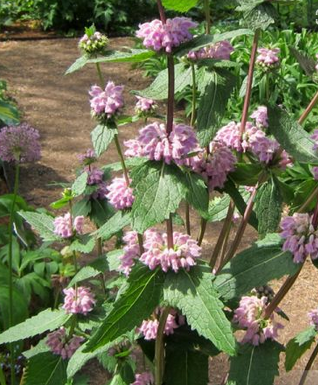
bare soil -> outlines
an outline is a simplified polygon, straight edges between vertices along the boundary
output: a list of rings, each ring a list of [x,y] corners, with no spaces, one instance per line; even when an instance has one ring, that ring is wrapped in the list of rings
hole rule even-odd
[[[42,144],[42,160],[35,165],[23,167],[21,175],[21,193],[30,203],[37,207],[46,206],[58,199],[61,191],[60,187],[49,185],[53,182],[71,182],[74,178],[74,172],[78,164],[77,155],[91,146],[90,133],[94,127],[94,123],[90,116],[87,90],[98,81],[95,68],[90,66],[72,75],[64,76],[66,70],[78,56],[77,39],[55,39],[53,40],[10,41],[0,42],[0,69],[1,77],[8,81],[10,94],[17,100],[23,112],[24,120],[40,130]],[[290,318],[290,323],[284,321],[285,327],[279,339],[283,344],[308,326],[307,312],[318,305],[318,287],[317,272],[309,261],[302,270],[300,277],[280,306]],[[117,84],[125,84],[125,113],[132,113],[135,103],[134,96],[129,93],[130,90],[146,88],[150,80],[143,78],[141,70],[134,69],[128,64],[106,64],[102,69],[105,80],[112,80]],[[280,376],[274,384],[278,385],[289,385],[298,384],[301,369],[306,365],[308,353],[300,361],[295,370],[286,376],[282,366]],[[227,367],[226,357],[219,357],[211,361],[211,385],[220,385]],[[86,368],[92,376],[91,385],[103,385],[107,380],[105,372],[92,363]],[[209,224],[204,248],[209,251],[214,245],[222,224]],[[121,141],[131,138],[137,132],[138,124],[123,127],[120,133]],[[101,164],[117,161],[117,155],[113,145],[101,158]],[[111,39],[111,48],[118,48],[131,45],[133,40],[125,38]],[[248,230],[240,248],[246,247],[257,237],[252,228]],[[313,378],[307,381],[306,385],[317,384],[317,372],[312,371]],[[274,289],[278,290],[283,280],[274,284]],[[199,223],[195,219],[194,227]],[[314,367],[318,371],[318,362]]]

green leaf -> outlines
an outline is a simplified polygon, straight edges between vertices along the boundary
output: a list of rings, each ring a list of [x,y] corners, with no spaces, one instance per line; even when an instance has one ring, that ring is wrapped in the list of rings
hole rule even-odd
[[[162,0],[162,4],[166,9],[173,10],[179,12],[186,12],[197,5],[198,1],[199,0]]]
[[[72,73],[84,67],[87,63],[89,59],[88,56],[81,56],[69,67],[65,73],[65,75]]]
[[[99,227],[103,226],[105,223],[107,221],[114,215],[115,211],[114,207],[109,203],[107,199],[99,200],[101,199],[92,199],[90,200],[91,206],[91,211],[89,215],[90,219]]]
[[[209,222],[213,222],[220,221],[226,218],[230,201],[230,196],[226,194],[222,197],[216,197],[212,200],[209,203],[209,208],[208,215],[209,213],[208,220]]]
[[[80,239],[77,239],[71,243],[70,248],[71,251],[76,251],[87,254],[93,251],[93,250],[95,246],[95,239],[88,234],[86,234],[80,237]]]
[[[88,216],[91,211],[91,203],[89,199],[85,198],[76,202],[73,207],[73,214],[75,217],[81,215],[85,217]]]
[[[60,355],[55,355],[50,352],[44,352],[30,358],[27,366],[24,384],[27,385],[50,385],[65,384],[67,380],[66,371],[67,361],[63,359]]]
[[[15,125],[19,123],[20,121],[20,115],[18,109],[12,104],[2,100],[0,100],[0,121],[1,121],[8,125]]]
[[[115,125],[114,126],[103,124],[104,125],[100,124],[95,127],[95,128],[91,133],[91,137],[93,145],[95,152],[98,157],[105,151],[106,151],[116,134],[118,134],[118,131]]]
[[[291,370],[294,366],[299,358],[310,348],[315,340],[317,333],[314,326],[311,326],[301,332],[287,343],[286,348],[286,353],[285,368],[287,372]]]
[[[22,216],[31,226],[34,230],[38,232],[41,237],[44,241],[52,241],[61,239],[54,233],[54,226],[53,224],[54,218],[46,214],[28,211],[19,211],[18,214]]]
[[[250,11],[254,9],[257,6],[264,2],[264,0],[237,0],[239,4],[239,6],[235,9],[238,11],[244,12],[246,11]]]
[[[161,71],[151,85],[147,88],[141,91],[134,91],[134,93],[143,97],[158,100],[163,100],[168,98],[168,70],[166,69]],[[183,63],[179,63],[175,65],[175,93],[180,92],[187,86],[192,84],[191,67],[187,66]]]
[[[188,190],[186,194],[186,199],[189,204],[196,210],[197,210],[200,215],[204,217],[208,217],[208,212],[209,196],[207,187],[202,177],[195,173],[186,173],[187,188]]]
[[[101,274],[101,272],[91,266],[85,266],[75,275],[69,284],[68,287],[72,287],[76,283],[92,278],[93,278]]]
[[[15,287],[13,289],[13,301],[14,305],[13,310],[13,325],[17,324],[25,320],[28,316],[28,304],[23,293]],[[8,335],[9,321],[9,286],[1,283],[0,298],[0,330],[1,326],[5,331],[0,336],[0,345],[3,338],[3,334]]]
[[[275,19],[277,16],[277,12],[274,6],[267,1],[262,3],[250,10],[246,10],[243,15],[242,23],[255,31],[258,29],[266,30],[271,24],[275,23]]]
[[[164,299],[169,305],[180,309],[183,315],[186,316],[188,324],[201,335],[209,340],[219,349],[231,355],[235,354],[236,350],[236,343],[232,332],[231,325],[223,310],[223,303],[219,300],[219,296],[213,286],[211,270],[206,264],[199,264],[190,268],[190,271],[181,270],[177,274],[171,271],[167,273],[164,288]]]
[[[257,194],[255,200],[255,211],[257,216],[258,222],[258,229],[259,237],[262,238],[267,234],[276,232],[279,225],[281,219],[282,203],[283,203],[279,188],[277,183],[274,177],[273,177],[258,188]]]
[[[83,172],[74,182],[72,186],[72,192],[75,196],[75,197],[80,195],[84,193],[87,183],[88,178],[88,174],[87,172]]]
[[[130,173],[133,181],[135,200],[132,207],[132,226],[137,232],[142,233],[148,228],[169,218],[169,215],[177,210],[180,202],[186,195],[186,189],[184,186],[184,175],[180,169],[174,165],[167,165],[163,162],[149,161],[141,166],[136,168]]]
[[[117,233],[125,227],[129,225],[131,220],[131,215],[130,211],[120,210],[115,213],[107,222],[91,235],[98,237],[96,238],[102,238],[103,240],[107,240]]]
[[[246,344],[242,346],[238,355],[230,358],[231,363],[229,375],[229,383],[236,385],[273,385],[275,376],[280,374],[278,366],[280,353],[283,351],[283,346],[276,342],[272,341],[268,341],[257,347]]]
[[[134,373],[132,368],[129,362],[125,361],[124,362],[120,367],[120,368],[119,372],[115,373],[111,380],[107,385],[129,385],[133,383],[135,379]]]
[[[305,71],[306,75],[310,77],[315,73],[316,73],[316,61],[311,57],[298,51],[297,49],[292,46],[289,46],[289,49],[293,56],[295,57],[299,64],[301,68]]]
[[[217,276],[214,282],[215,287],[221,295],[223,299],[228,300],[239,297],[244,294],[246,294],[255,287],[261,286],[266,284],[273,279],[278,279],[287,274],[294,275],[299,270],[300,266],[294,263],[292,255],[289,251],[284,252],[281,247],[282,241],[278,234],[270,234],[261,241],[256,242],[254,245],[238,254],[225,266]]]
[[[169,349],[169,344],[166,350],[165,381],[164,381],[165,385],[207,385],[209,381],[208,374],[209,373],[208,364],[209,357],[201,352],[190,351],[181,349],[175,349],[172,345]]]
[[[263,170],[261,165],[259,164],[241,163],[236,163],[235,167],[235,171],[234,171],[229,174],[232,180],[237,184],[245,186],[255,186],[259,178],[259,176],[262,171]]]
[[[66,314],[64,310],[56,310],[46,309],[38,314],[17,325],[12,327],[4,332],[0,336],[0,344],[13,342],[32,337],[45,332],[54,330],[58,328],[66,323],[70,317],[70,315]]]
[[[108,262],[110,272],[111,271],[118,271],[121,263],[119,257],[123,255],[124,251],[121,249],[116,249],[107,253],[106,257]]]
[[[197,136],[201,146],[203,147],[208,145],[214,137],[220,126],[229,99],[235,85],[235,76],[228,71],[224,70],[218,70],[219,73],[215,72],[211,74],[212,78],[210,83],[206,87],[204,94],[201,98],[198,109],[197,132]]]
[[[318,163],[318,157],[317,152],[313,148],[315,143],[313,139],[311,139],[309,134],[291,117],[285,111],[278,107],[268,106],[268,110],[269,128],[270,132],[280,144],[296,161],[306,163]]]
[[[100,347],[113,341],[125,333],[130,331],[141,324],[143,320],[147,319],[158,305],[161,298],[164,279],[163,271],[159,269],[152,271],[147,266],[139,264],[133,268],[128,279],[128,285],[125,291],[114,304],[112,310],[97,330],[88,343],[86,351],[93,351]]]
[[[33,346],[28,350],[23,352],[22,355],[28,359],[38,354],[50,351],[50,349],[46,342],[47,342],[47,338],[45,337],[44,339],[40,340],[38,344],[37,345],[33,347]]]

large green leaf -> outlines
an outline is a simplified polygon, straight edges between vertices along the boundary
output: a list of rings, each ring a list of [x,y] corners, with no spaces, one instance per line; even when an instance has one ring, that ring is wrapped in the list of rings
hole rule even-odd
[[[131,366],[126,360],[120,367],[120,370],[116,372],[113,376],[111,380],[107,385],[130,385],[134,382],[135,378],[134,373]]]
[[[88,234],[86,234],[81,236],[77,239],[71,243],[70,247],[70,251],[76,251],[87,254],[93,251],[93,250],[95,246],[95,238],[92,237]]]
[[[235,85],[235,76],[228,71],[223,70],[221,71],[211,73],[211,82],[207,85],[204,93],[200,100],[198,111],[197,132],[198,139],[202,147],[206,146],[211,142],[220,126],[229,99]]]
[[[161,71],[151,85],[147,88],[141,91],[134,91],[134,93],[144,97],[153,99],[158,100],[163,100],[168,98],[168,70],[166,69]],[[187,86],[192,84],[191,67],[187,66],[183,63],[175,64],[175,93],[180,92]]]
[[[168,165],[162,162],[149,161],[143,165],[134,169],[131,173],[133,183],[135,199],[132,209],[132,225],[135,230],[142,234],[148,228],[169,218],[169,215],[177,210],[180,202],[186,196],[186,189],[184,186],[184,175],[180,169],[174,165]]]
[[[224,194],[224,196],[222,197],[216,197],[209,202],[208,219],[209,223],[210,222],[220,221],[226,218],[230,202],[230,198],[228,194]]]
[[[124,227],[129,225],[131,220],[131,213],[128,211],[120,210],[115,213],[109,220],[94,233],[92,234],[100,238],[104,239],[102,240],[107,240],[124,228]]]
[[[17,325],[12,327],[4,332],[0,336],[0,344],[4,343],[8,343],[32,337],[45,332],[54,330],[66,323],[70,316],[71,315],[66,314],[64,310],[57,310],[53,311],[50,309],[46,309],[38,314]]]
[[[18,213],[29,223],[34,230],[38,232],[41,237],[44,241],[52,241],[61,239],[54,233],[54,223],[53,225],[54,218],[46,214],[28,211],[19,211]]]
[[[2,328],[6,331],[0,335],[0,343],[4,343],[3,340],[3,335],[8,334],[9,322],[9,286],[2,283],[1,282],[0,299],[0,329]],[[13,324],[15,325],[19,323],[24,321],[28,316],[28,304],[23,293],[15,287],[13,289]]]
[[[314,326],[312,326],[301,332],[287,343],[286,348],[286,354],[285,367],[286,371],[290,371],[294,366],[299,358],[311,347],[317,335],[317,332]]]
[[[228,384],[235,385],[273,385],[275,376],[279,374],[279,370],[278,366],[280,353],[283,351],[283,346],[276,342],[272,341],[268,341],[258,346],[252,346],[248,344],[242,345],[239,354],[235,357],[231,357],[231,363]]]
[[[207,187],[202,177],[195,173],[186,173],[187,188],[186,199],[189,204],[196,210],[198,211],[200,215],[204,217],[208,217],[208,212],[209,196]]]
[[[310,56],[302,53],[298,51],[295,47],[289,45],[289,49],[292,54],[296,59],[301,67],[305,72],[307,76],[311,76],[316,73],[316,61]]]
[[[289,116],[287,112],[278,107],[268,106],[268,111],[269,127],[270,133],[274,135],[276,139],[280,144],[296,161],[306,163],[318,163],[318,153],[313,148],[315,142],[310,136],[293,118]]]
[[[266,30],[271,24],[275,23],[275,19],[277,15],[277,12],[274,6],[267,1],[265,1],[261,4],[257,5],[251,9],[247,10],[243,12],[243,16],[242,23],[255,31],[255,30],[259,29]]]
[[[238,0],[236,1],[240,4],[239,5],[236,9],[238,11],[243,11],[241,12],[250,11],[254,9],[254,8],[264,2],[264,0]]]
[[[167,9],[176,11],[181,12],[186,12],[198,4],[198,0],[162,0],[162,2],[163,6]]]
[[[274,279],[278,279],[287,274],[294,275],[300,269],[299,265],[294,263],[291,253],[282,251],[281,244],[282,244],[279,234],[268,235],[264,240],[255,243],[254,245],[238,254],[224,267],[214,281],[214,285],[224,299],[228,300],[239,297],[248,292],[255,287],[261,286]]]
[[[63,359],[60,355],[55,355],[50,352],[45,352],[34,356],[29,359],[27,367],[26,372],[24,383],[26,385],[52,385],[65,384],[67,380],[66,371],[67,361]]]
[[[180,309],[183,315],[186,316],[188,324],[201,335],[209,340],[219,349],[231,355],[235,354],[236,350],[236,343],[232,332],[231,325],[223,310],[223,303],[218,299],[219,295],[213,287],[211,269],[206,265],[201,263],[193,267],[188,272],[184,270],[178,272],[177,274],[171,271],[167,274],[164,287],[164,299],[169,305]]]
[[[84,193],[86,186],[87,186],[88,174],[87,172],[83,172],[77,177],[72,186],[72,193],[76,196],[78,196]]]
[[[273,177],[266,182],[258,189],[255,201],[255,211],[257,216],[258,222],[258,233],[261,238],[267,234],[276,232],[280,222],[281,218],[282,203],[283,203],[278,184],[274,177]]]
[[[91,132],[91,136],[94,149],[97,156],[99,156],[105,151],[106,151],[113,139],[118,132],[117,128],[114,126],[103,124],[104,125],[100,124],[95,127],[95,129]]]
[[[2,100],[0,100],[0,121],[1,121],[8,125],[17,124],[19,123],[20,119],[20,115],[18,109],[12,104]]]
[[[132,330],[141,324],[143,320],[147,319],[158,305],[162,294],[164,275],[161,269],[157,269],[153,271],[149,270],[148,266],[138,264],[132,270],[128,279],[128,285],[125,291],[114,304],[113,309],[93,335],[88,344],[86,351],[93,351],[100,347],[113,341],[122,335]]]

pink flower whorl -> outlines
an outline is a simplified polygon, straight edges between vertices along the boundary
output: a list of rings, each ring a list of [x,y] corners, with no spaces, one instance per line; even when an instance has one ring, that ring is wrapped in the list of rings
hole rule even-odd
[[[151,372],[143,372],[143,373],[137,374],[135,374],[135,381],[130,385],[153,385],[154,383],[154,378]]]
[[[106,86],[104,90],[100,87],[96,85],[91,87],[89,94],[91,96],[90,103],[91,108],[93,116],[101,117],[106,116],[108,119],[114,116],[118,111],[118,110],[124,106],[123,96],[123,92],[124,86],[116,86],[113,81],[109,81]]]
[[[133,189],[127,185],[125,177],[120,178],[114,178],[110,185],[108,185],[108,192],[106,196],[109,200],[112,205],[118,210],[120,210],[131,207],[133,203],[135,198],[133,194]]]
[[[92,311],[96,301],[93,294],[90,289],[86,287],[81,286],[76,289],[72,288],[64,289],[63,292],[65,294],[64,303],[62,307],[67,313],[72,314],[82,314],[87,315],[88,312]]]
[[[72,219],[72,222],[71,219],[71,214],[67,212],[64,216],[60,216],[55,218],[53,222],[54,226],[54,233],[59,236],[63,238],[68,238],[74,235],[74,231],[75,231],[79,234],[83,233],[84,220],[84,216],[78,216]]]
[[[61,326],[61,328],[53,332],[48,334],[46,343],[54,354],[59,355],[64,359],[69,359],[75,352],[79,348],[80,344],[84,341],[84,338],[79,336],[73,335],[72,338],[67,338],[65,328]]]

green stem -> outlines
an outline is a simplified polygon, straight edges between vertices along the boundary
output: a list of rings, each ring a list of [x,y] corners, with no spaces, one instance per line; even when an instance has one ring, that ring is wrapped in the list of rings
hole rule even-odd
[[[196,80],[195,67],[193,63],[191,63],[192,81],[192,107],[190,125],[192,127],[194,127],[194,124],[196,116]]]
[[[144,253],[143,240],[143,235],[138,233],[137,235],[139,247],[140,253],[140,255]]]
[[[199,246],[201,246],[205,233],[207,224],[207,220],[203,218],[201,218],[200,233],[198,237],[198,240],[197,241]]]
[[[211,18],[210,11],[209,0],[204,0],[204,8],[206,23],[206,34],[210,34],[211,26]]]
[[[0,364],[0,385],[6,385],[6,382],[3,370]]]
[[[131,185],[130,184],[128,173],[128,169],[127,169],[123,155],[120,144],[118,137],[118,134],[115,134],[114,141],[115,139],[115,143],[122,167],[123,171],[127,186]]]
[[[167,318],[170,312],[170,307],[165,307],[162,311],[160,318],[155,345],[155,385],[162,385],[164,372],[164,340],[163,342],[164,334],[164,330],[166,323]]]
[[[96,63],[96,66],[97,70],[100,83],[102,88],[103,88],[105,84],[103,76],[101,71],[100,64],[98,63]]]
[[[299,383],[299,385],[304,385],[308,374],[310,369],[311,369],[312,365],[314,362],[318,354],[318,344],[317,344],[308,361],[305,368]]]
[[[317,186],[306,200],[302,205],[297,211],[299,213],[305,212],[305,211],[307,207],[318,194],[318,186]]]
[[[9,278],[9,328],[13,326],[13,225],[14,219],[15,205],[17,197],[19,181],[20,166],[18,162],[16,165],[15,176],[14,188],[13,195],[12,204],[10,212],[9,227],[8,225],[9,235],[9,245],[8,256]],[[15,373],[14,364],[15,366],[14,357],[14,348],[12,342],[10,345],[10,354],[11,376],[11,384],[15,385]]]
[[[270,82],[270,75],[267,71],[266,76],[266,83],[265,88],[266,100],[269,101],[270,93],[270,86],[269,88]]]
[[[186,231],[188,235],[191,235],[191,231],[190,216],[190,207],[188,202],[187,201],[185,207],[186,223]]]

